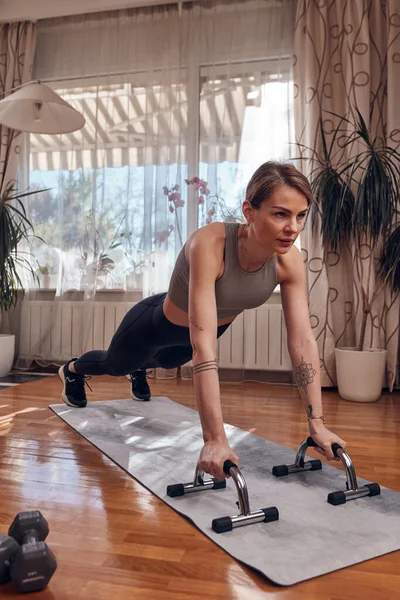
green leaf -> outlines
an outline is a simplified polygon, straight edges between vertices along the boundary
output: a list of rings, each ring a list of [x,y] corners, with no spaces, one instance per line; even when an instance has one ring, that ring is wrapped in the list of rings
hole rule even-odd
[[[38,280],[37,274],[28,260],[20,254],[27,254],[19,251],[19,244],[35,236],[33,226],[27,216],[25,205],[21,199],[38,193],[45,190],[38,190],[21,193],[10,185],[0,197],[0,308],[7,311],[16,304],[18,291],[23,285],[18,271],[19,267],[27,270],[34,280]]]
[[[322,237],[324,248],[339,253],[354,243],[356,256],[361,257],[360,244],[368,243],[374,252],[380,251],[379,267],[377,274],[393,293],[400,290],[400,234],[398,222],[400,215],[400,151],[386,145],[380,137],[374,136],[359,109],[355,106],[354,111],[355,121],[333,112],[324,111],[336,117],[335,125],[328,137],[324,130],[321,116],[318,127],[319,137],[317,147],[321,148],[320,152],[299,144],[302,155],[299,160],[306,161],[310,173],[309,178],[315,200],[311,213],[311,223],[314,233],[319,223],[319,233]],[[370,308],[369,303],[374,296],[374,286],[366,285],[367,292],[363,297],[363,309]],[[355,269],[354,278],[359,277]],[[340,147],[337,143],[340,135]]]
[[[384,244],[380,258],[378,269],[378,276],[381,281],[387,284],[392,294],[400,293],[400,225],[398,225],[391,233]]]

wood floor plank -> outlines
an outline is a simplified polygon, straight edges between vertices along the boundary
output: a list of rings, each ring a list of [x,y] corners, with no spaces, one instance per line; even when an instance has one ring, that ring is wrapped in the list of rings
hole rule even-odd
[[[58,559],[58,569],[47,589],[35,595],[38,600],[92,600],[136,598],[156,600],[260,600],[363,600],[370,597],[379,600],[397,599],[400,586],[400,551],[287,588],[280,588],[236,561],[122,470],[48,409],[49,404],[60,402],[60,381],[54,376],[0,390],[0,531],[5,534],[15,514],[20,510],[41,509],[50,524],[49,544]],[[335,390],[325,390],[323,396],[327,425],[346,440],[358,475],[400,492],[400,394],[384,393],[378,402],[369,405],[343,401]],[[306,420],[294,386],[248,383],[241,384],[221,383],[221,399],[226,422],[296,450],[300,442],[307,434]],[[191,408],[196,408],[192,383],[186,380],[157,380],[150,382],[153,395],[165,395]],[[129,397],[127,378],[97,377],[92,380],[93,393],[88,393],[89,400],[106,400]],[[2,597],[17,597],[11,584],[2,588]]]

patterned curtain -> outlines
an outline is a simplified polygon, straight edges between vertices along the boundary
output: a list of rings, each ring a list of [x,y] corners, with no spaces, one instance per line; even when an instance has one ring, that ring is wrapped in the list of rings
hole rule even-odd
[[[12,89],[31,80],[36,44],[36,24],[25,22],[23,23],[0,24],[0,99]],[[21,152],[22,133],[0,125],[0,196],[11,185],[16,183],[19,156]],[[4,333],[15,330],[15,324],[19,321],[17,312],[11,311],[5,313],[0,310],[0,331]]]
[[[319,133],[319,121],[321,117],[327,139],[336,119],[328,111],[353,118],[355,106],[361,112],[371,133],[384,139],[387,145],[397,148],[400,143],[400,113],[398,109],[398,100],[400,88],[400,0],[298,0],[294,46],[294,73],[296,141],[321,153],[321,139]],[[352,256],[344,252],[324,254],[320,236],[312,235],[309,226],[302,240],[303,249],[308,275],[311,323],[319,346],[321,361],[321,381],[323,386],[336,385],[334,357],[334,346],[355,346],[359,336],[362,313],[358,291],[354,289],[352,271]],[[390,298],[389,293],[382,293],[373,307],[372,318],[368,319],[366,345],[387,348],[387,383],[391,392],[395,381],[398,356],[399,328],[399,300]],[[375,111],[369,114],[373,102]]]
[[[32,72],[36,42],[36,24],[25,22],[25,23],[0,24],[0,100],[9,90],[32,80]],[[21,133],[0,125],[0,194],[15,180],[18,166],[18,159],[21,149]]]

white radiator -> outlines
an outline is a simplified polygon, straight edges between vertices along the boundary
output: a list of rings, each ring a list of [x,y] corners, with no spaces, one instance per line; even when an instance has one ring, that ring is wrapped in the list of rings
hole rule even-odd
[[[64,361],[72,357],[76,357],[90,350],[107,348],[111,338],[126,312],[134,305],[130,302],[35,301],[25,300],[22,304],[22,315],[20,349],[20,357],[31,359],[39,357],[49,361]],[[218,344],[218,363],[220,368],[280,371],[291,371],[292,367],[286,344],[286,333],[281,304],[266,304],[261,307],[243,312],[221,337]]]
[[[227,368],[275,371],[292,371],[291,360],[287,348],[287,339],[282,308],[281,304],[266,304],[256,309],[247,310],[236,318],[234,322],[219,340],[218,359],[219,368]]]
[[[117,327],[128,310],[133,306],[132,302],[112,302],[52,301],[28,301],[22,302],[22,311],[20,353],[21,358],[33,358],[38,357],[50,361],[63,361],[73,357],[77,357],[86,352],[95,349],[106,349]]]

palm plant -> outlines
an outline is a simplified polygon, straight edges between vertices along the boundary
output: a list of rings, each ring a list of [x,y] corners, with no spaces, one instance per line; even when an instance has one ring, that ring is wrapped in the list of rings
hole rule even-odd
[[[26,257],[27,253],[21,250],[20,246],[22,242],[27,241],[34,233],[32,224],[28,219],[22,199],[37,193],[38,191],[30,191],[20,194],[15,187],[9,185],[0,197],[0,309],[6,311],[15,306],[19,289],[24,289],[19,273],[20,268],[26,269],[32,276],[34,281],[38,281],[38,275]]]
[[[329,144],[320,118],[320,132],[322,144],[322,155],[299,143],[302,153],[301,160],[311,161],[312,169],[309,177],[315,200],[312,210],[311,223],[314,232],[319,226],[325,253],[330,252],[340,253],[347,249],[353,257],[353,273],[361,295],[362,320],[358,348],[361,352],[364,347],[367,320],[377,297],[384,288],[394,296],[400,292],[400,152],[386,145],[378,136],[372,137],[360,112],[356,107],[356,118],[354,123],[345,117],[332,113],[338,120],[338,125],[333,129]]]

